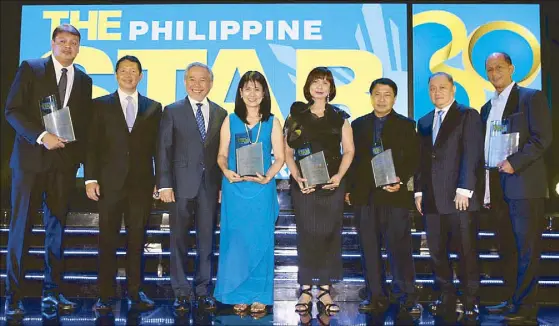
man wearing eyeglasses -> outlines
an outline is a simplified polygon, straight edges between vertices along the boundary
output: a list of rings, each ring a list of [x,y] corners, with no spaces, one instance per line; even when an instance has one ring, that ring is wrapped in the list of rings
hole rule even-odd
[[[46,311],[55,310],[72,311],[77,305],[66,299],[60,289],[64,268],[63,237],[70,194],[74,189],[77,170],[84,158],[87,127],[91,114],[92,80],[87,74],[78,69],[73,63],[79,51],[81,35],[73,25],[65,24],[59,26],[53,31],[51,43],[52,55],[45,58],[22,61],[8,96],[5,108],[6,119],[15,130],[16,134],[10,165],[12,172],[11,215],[8,247],[5,313],[7,317],[18,317],[24,314],[22,299],[24,295],[23,281],[25,277],[21,259],[28,249],[31,228],[38,210],[42,208],[45,231],[45,259],[42,307]],[[39,102],[52,94],[56,98],[59,108],[69,107],[76,141],[71,142],[46,131],[43,125]]]

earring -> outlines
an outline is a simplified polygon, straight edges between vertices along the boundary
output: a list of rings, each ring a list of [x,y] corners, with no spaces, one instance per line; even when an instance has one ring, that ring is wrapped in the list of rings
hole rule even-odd
[[[329,101],[329,94],[326,99],[327,104]]]

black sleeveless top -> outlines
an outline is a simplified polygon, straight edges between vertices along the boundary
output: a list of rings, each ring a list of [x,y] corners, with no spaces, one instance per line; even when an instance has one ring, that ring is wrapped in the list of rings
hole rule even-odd
[[[296,151],[299,148],[306,147],[309,143],[312,154],[323,151],[324,153],[329,173],[332,176],[337,173],[341,162],[342,153],[341,152],[342,128],[346,119],[349,118],[349,114],[333,105],[327,104],[325,110],[323,117],[318,117],[310,111],[311,104],[300,102],[294,102],[291,107],[290,114],[285,123],[284,132],[287,138],[288,145]]]

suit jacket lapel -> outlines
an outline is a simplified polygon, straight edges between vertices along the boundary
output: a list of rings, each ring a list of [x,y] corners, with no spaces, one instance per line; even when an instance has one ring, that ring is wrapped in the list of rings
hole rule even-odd
[[[485,135],[487,123],[488,118],[491,111],[492,107],[491,101],[488,101],[482,108],[481,112],[481,116],[483,128],[483,134]]]
[[[79,89],[78,85],[80,85],[83,77],[83,73],[82,71],[78,69],[76,65],[74,65],[74,77],[73,81],[68,100],[68,106],[72,107],[74,106],[70,106],[70,104],[76,93],[79,92],[80,87]]]
[[[149,102],[147,98],[138,93],[138,109],[135,121],[133,127],[132,131],[138,128],[138,125],[142,123],[150,114],[152,110],[147,109],[151,109],[148,105]]]
[[[517,84],[515,84],[512,88],[506,103],[502,118],[503,119],[505,119],[513,113],[516,109],[518,105],[519,101],[519,89]]]
[[[438,147],[447,139],[449,135],[460,121],[460,114],[457,107],[458,105],[455,100],[450,107],[443,121],[438,133],[434,146]]]
[[[218,119],[217,118],[217,111],[218,109],[215,104],[208,99],[209,107],[209,120],[207,133],[204,145],[207,146],[211,140],[218,132],[220,128]]]
[[[186,112],[185,113],[185,119],[186,123],[190,123],[198,132],[198,136],[200,134],[198,130],[198,128],[196,120],[196,116],[194,112],[188,96],[182,101],[184,101],[184,105],[183,107]],[[201,143],[202,141],[200,135],[199,138],[198,138]]]
[[[427,143],[429,144],[430,149],[433,145],[432,139],[433,129],[433,122],[434,118],[435,110],[433,110],[425,116],[426,117],[421,120],[424,120],[426,124],[423,126],[418,125],[418,130],[419,128],[424,129],[422,133],[424,137],[428,137],[428,139]]]
[[[61,102],[58,90],[56,75],[54,67],[54,64],[51,56],[49,56],[44,62],[44,69],[45,78],[49,94],[47,95],[52,95],[53,93],[56,97],[58,105],[59,103],[59,108],[62,108],[63,103],[61,103]]]
[[[112,110],[116,111],[114,113],[116,118],[119,122],[122,127],[126,132],[127,133],[129,132],[127,123],[125,115],[122,109],[121,103],[120,102],[120,98],[118,94],[118,91],[116,91],[111,95],[110,102],[111,110]]]

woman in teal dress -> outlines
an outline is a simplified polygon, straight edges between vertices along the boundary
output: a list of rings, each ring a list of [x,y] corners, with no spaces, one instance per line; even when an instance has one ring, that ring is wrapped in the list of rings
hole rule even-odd
[[[271,102],[269,89],[264,76],[257,71],[249,71],[243,75],[239,83],[235,103],[235,111],[226,118],[221,128],[218,164],[224,175],[222,183],[220,251],[216,287],[214,293],[215,298],[222,303],[234,305],[236,311],[245,311],[250,307],[251,312],[258,313],[266,310],[266,305],[273,305],[274,259],[274,235],[275,225],[279,212],[276,184],[274,178],[284,164],[284,155],[282,129],[278,119],[271,114]],[[239,176],[236,160],[236,148],[262,143],[264,175],[259,173],[255,176]],[[272,164],[272,149],[275,159]]]

